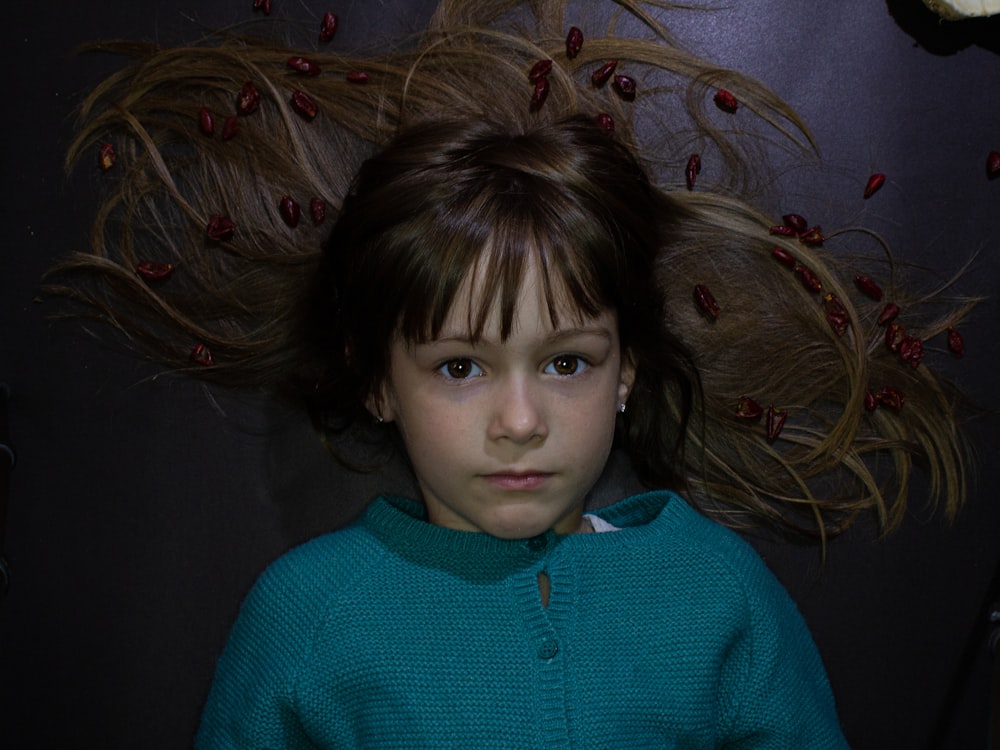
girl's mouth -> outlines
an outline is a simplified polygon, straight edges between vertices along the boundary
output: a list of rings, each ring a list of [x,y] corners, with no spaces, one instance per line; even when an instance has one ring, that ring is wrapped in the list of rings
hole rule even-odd
[[[491,485],[500,489],[520,491],[525,491],[539,489],[552,477],[551,473],[532,470],[520,471],[499,472],[491,474],[483,475],[483,479]]]

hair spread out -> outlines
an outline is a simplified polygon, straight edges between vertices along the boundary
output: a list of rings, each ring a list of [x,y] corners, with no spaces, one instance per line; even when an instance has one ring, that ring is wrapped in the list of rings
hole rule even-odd
[[[356,421],[386,371],[386,351],[393,334],[416,340],[436,334],[462,281],[481,268],[508,325],[525,263],[540,262],[553,315],[557,296],[567,296],[584,316],[611,306],[618,311],[624,345],[639,375],[620,437],[643,481],[682,487],[703,511],[732,527],[762,523],[823,538],[846,528],[863,512],[874,512],[886,532],[903,520],[915,464],[928,472],[931,496],[951,517],[966,497],[964,453],[952,388],[921,360],[921,340],[943,333],[966,315],[975,300],[933,318],[887,274],[886,294],[905,312],[907,330],[893,328],[884,304],[853,282],[854,270],[823,246],[869,239],[855,231],[821,237],[763,212],[769,148],[815,159],[814,138],[796,113],[763,84],[687,53],[665,26],[671,13],[694,12],[666,2],[615,0],[587,4],[584,18],[573,17],[564,0],[442,0],[425,34],[393,51],[372,54],[290,49],[263,39],[224,34],[184,48],[111,41],[95,47],[133,57],[134,64],[107,79],[87,98],[67,165],[89,160],[105,144],[107,193],[94,222],[90,251],[70,254],[47,274],[46,291],[74,303],[59,309],[69,316],[93,316],[117,329],[136,350],[176,371],[235,388],[265,388],[339,420]],[[697,182],[696,153],[727,170],[709,183]],[[289,56],[305,56],[321,73],[303,76],[289,67]],[[585,43],[571,57],[565,34],[574,25],[585,29]],[[596,72],[614,59],[622,79],[604,82]],[[492,308],[468,311],[474,334]],[[741,108],[740,132],[724,119],[733,105]]]

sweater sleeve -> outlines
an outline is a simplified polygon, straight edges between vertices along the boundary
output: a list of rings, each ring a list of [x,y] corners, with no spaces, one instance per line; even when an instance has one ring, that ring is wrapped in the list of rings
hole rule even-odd
[[[816,750],[845,750],[849,747],[841,732],[833,697],[822,661],[804,621],[790,597],[750,547],[742,543],[734,562],[745,591],[746,629],[732,646],[723,669],[721,686],[726,712],[725,747],[729,750],[783,750],[789,748]]]
[[[195,743],[197,750],[304,750],[315,748],[300,726],[296,709],[296,680],[311,637],[312,624],[318,617],[312,597],[313,581],[303,572],[309,569],[302,559],[307,552],[299,549],[273,563],[257,582],[245,600],[219,661]]]

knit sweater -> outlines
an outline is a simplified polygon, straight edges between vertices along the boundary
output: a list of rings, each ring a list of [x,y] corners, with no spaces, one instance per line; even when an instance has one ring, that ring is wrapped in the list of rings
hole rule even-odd
[[[250,592],[219,663],[197,741],[197,748],[269,748],[549,748],[846,748],[821,660],[796,607],[753,550],[736,535],[697,514],[675,494],[656,492],[635,496],[598,512],[621,531],[560,536],[552,532],[526,540],[508,540],[428,524],[418,502],[381,498],[352,526],[304,544],[273,563]],[[539,573],[549,576],[551,593],[546,607],[539,594]]]

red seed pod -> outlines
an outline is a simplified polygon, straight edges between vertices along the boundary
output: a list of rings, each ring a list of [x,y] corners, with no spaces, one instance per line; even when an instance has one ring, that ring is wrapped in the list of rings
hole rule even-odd
[[[584,39],[582,30],[574,26],[569,29],[566,40],[566,54],[569,59],[575,58],[579,53],[582,48]]]
[[[949,327],[947,330],[947,343],[949,349],[955,357],[960,358],[964,356],[965,352],[964,341],[962,335],[953,327]]]
[[[772,256],[781,263],[789,268],[793,268],[797,265],[797,261],[793,255],[783,248],[779,246],[774,246],[772,249]]]
[[[864,409],[868,412],[873,412],[877,409],[879,402],[875,395],[869,390],[867,390],[864,397]]]
[[[697,175],[700,174],[701,168],[701,160],[699,154],[692,154],[688,159],[685,172],[686,180],[686,185],[688,190],[693,190]]]
[[[913,368],[917,368],[922,360],[924,353],[924,346],[922,340],[916,337],[909,335],[905,335],[902,339],[899,346],[899,354],[902,360],[909,363]]]
[[[1000,176],[1000,152],[994,150],[989,152],[986,163],[987,175],[990,179]]]
[[[755,400],[748,396],[741,396],[738,401],[735,416],[740,419],[753,420],[759,419],[763,413],[763,408]]]
[[[801,282],[806,289],[815,293],[822,291],[822,284],[817,275],[809,268],[797,262],[793,269],[798,276]]]
[[[897,318],[900,312],[900,308],[894,303],[888,303],[883,309],[877,321],[879,325],[885,325],[891,323]]]
[[[615,132],[614,118],[610,114],[606,113],[600,113],[595,116],[595,121],[599,128],[608,136],[613,136]]]
[[[876,282],[866,275],[856,274],[854,278],[855,283],[861,292],[868,296],[876,301],[880,301],[883,296],[883,292]]]
[[[257,89],[251,81],[246,81],[237,96],[236,106],[238,114],[245,115],[249,114],[256,110],[259,105],[260,95]]]
[[[721,310],[719,305],[707,287],[702,284],[697,284],[694,288],[694,300],[699,307],[713,319],[718,318]]]
[[[827,293],[824,297],[826,316],[827,321],[837,336],[843,336],[848,328],[849,322],[847,311],[841,301],[833,293]]]
[[[875,394],[876,399],[879,404],[895,411],[899,411],[905,403],[905,395],[898,389],[894,387],[884,387]]]
[[[363,85],[368,83],[370,79],[370,74],[366,72],[354,70],[348,72],[345,79],[349,82]]]
[[[713,98],[715,105],[721,110],[731,114],[736,112],[739,106],[737,99],[732,93],[725,89],[719,89],[715,94]]]
[[[782,224],[784,225],[774,225],[769,228],[769,233],[776,236],[793,237],[797,236],[798,232],[793,227]]]
[[[229,115],[224,122],[222,132],[222,141],[228,141],[237,135],[239,128],[239,124],[237,116],[233,115]]]
[[[318,106],[312,98],[301,90],[295,89],[292,94],[291,103],[294,109],[304,118],[308,120],[314,119],[318,112]]]
[[[105,143],[100,147],[99,156],[99,164],[102,170],[107,171],[113,167],[116,161],[116,153],[114,147],[111,143]]]
[[[174,268],[172,264],[168,263],[153,261],[141,261],[135,268],[136,273],[148,282],[154,282],[166,279],[173,273]]]
[[[622,75],[614,75],[612,86],[622,100],[632,102],[635,98],[637,89],[635,80],[628,76]]]
[[[899,352],[902,342],[906,335],[905,329],[902,325],[892,322],[887,325],[885,337],[885,344],[888,349],[893,352]]]
[[[224,241],[231,238],[235,230],[235,225],[233,221],[223,215],[215,214],[210,217],[206,230],[207,237],[214,241]]]
[[[298,203],[288,195],[284,195],[281,199],[279,203],[280,214],[287,225],[293,228],[298,225],[300,218],[300,207]]]
[[[320,67],[312,61],[306,58],[299,56],[292,56],[287,59],[287,63],[288,67],[295,71],[304,75],[314,76],[318,75],[322,72]]]
[[[766,422],[767,432],[767,437],[769,441],[774,441],[780,434],[786,421],[787,415],[786,411],[776,409],[773,404],[768,406]]]
[[[326,202],[316,196],[310,199],[309,209],[314,223],[321,224],[325,220],[326,212]]]
[[[873,173],[868,179],[863,194],[864,200],[869,198],[882,187],[885,182],[886,178],[885,174],[879,173]]]
[[[800,234],[806,232],[808,228],[807,220],[801,215],[794,213],[790,213],[782,216],[783,225],[794,230],[796,234]]]
[[[207,107],[202,106],[199,111],[198,116],[198,122],[199,130],[205,135],[210,137],[214,136],[215,130],[214,119]]]
[[[539,110],[544,105],[549,93],[549,80],[545,77],[541,77],[535,81],[530,103],[530,111],[535,112]]]
[[[553,64],[553,60],[549,59],[541,59],[536,62],[530,70],[528,75],[529,81],[535,82],[540,78],[545,77],[551,71]]]
[[[799,241],[806,245],[815,246],[821,245],[825,240],[820,226],[814,226],[798,236]]]
[[[322,18],[319,36],[320,43],[327,43],[332,40],[336,32],[339,20],[337,15],[331,12],[325,12]]]
[[[272,7],[271,0],[253,0],[253,10],[261,10],[266,15],[270,15]]]
[[[204,366],[211,366],[213,363],[213,357],[209,348],[203,344],[197,344],[192,350],[189,356],[191,360],[197,364]]]
[[[610,60],[592,72],[591,77],[592,84],[595,86],[603,86],[610,78],[618,64],[618,60]]]

